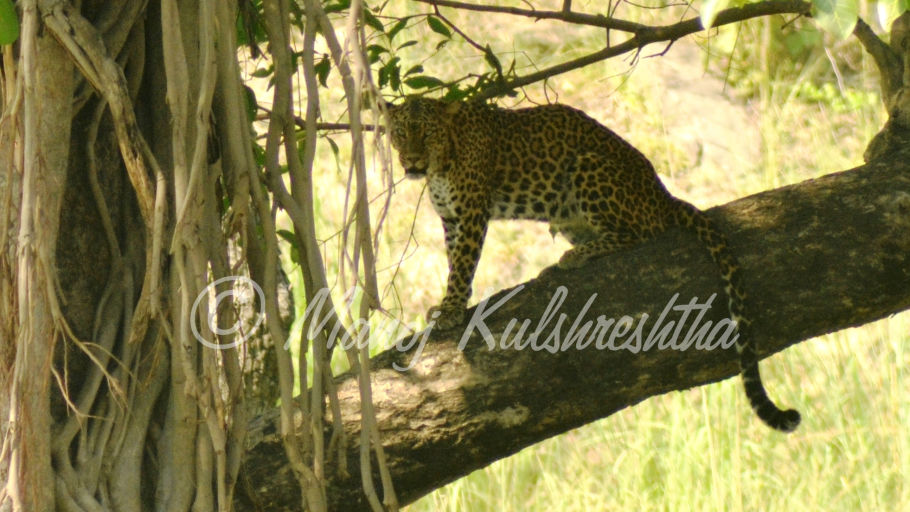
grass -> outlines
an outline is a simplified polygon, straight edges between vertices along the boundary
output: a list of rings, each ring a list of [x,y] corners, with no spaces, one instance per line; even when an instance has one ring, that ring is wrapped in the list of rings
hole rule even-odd
[[[883,321],[804,342],[761,363],[771,396],[802,411],[805,421],[795,433],[786,436],[769,430],[753,417],[738,379],[656,397],[605,419],[542,442],[442,488],[406,508],[410,512],[474,511],[703,510],[910,510],[910,410],[907,343],[910,315],[905,313]],[[525,90],[532,102],[553,99],[582,108],[617,131],[651,157],[671,192],[705,208],[753,193],[859,165],[864,146],[883,123],[871,61],[853,48],[842,46],[843,89],[824,86],[828,66],[821,48],[786,65],[727,62],[734,39],[728,30],[709,42],[700,36],[676,43],[668,59],[643,59],[630,75],[628,62],[618,60],[554,78],[547,86]],[[398,182],[394,188],[378,251],[384,307],[401,322],[419,329],[424,311],[442,297],[447,269],[440,224],[418,182]],[[475,300],[486,288],[499,289],[525,281],[558,259],[569,244],[551,237],[545,225],[502,221],[491,226],[475,281]],[[448,11],[449,19],[471,28],[473,34],[503,34],[493,49],[514,54],[518,69],[543,68],[602,42],[602,32],[559,28],[544,23],[508,24],[493,15],[471,23]],[[316,173],[321,218],[318,227],[329,272],[336,277],[346,172],[340,171],[327,144],[322,143]],[[446,73],[438,64],[448,62],[452,73],[482,61],[472,49],[452,42],[425,67]],[[386,189],[377,173],[371,177],[374,191]],[[716,77],[741,77],[725,87]],[[323,99],[325,113],[341,106]],[[696,51],[693,40],[710,49],[710,54]],[[408,48],[409,56],[419,55],[420,46]],[[373,201],[374,215],[385,198]],[[688,81],[674,88],[669,82]]]

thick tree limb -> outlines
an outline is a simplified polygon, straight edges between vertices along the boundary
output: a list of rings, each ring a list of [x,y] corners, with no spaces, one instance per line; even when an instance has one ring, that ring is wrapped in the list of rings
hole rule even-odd
[[[888,120],[882,129],[869,144],[863,156],[868,161],[910,144],[910,12],[905,12],[891,24],[890,44],[885,44],[862,19],[858,20],[854,34],[875,61],[881,78],[882,99],[888,115]]]
[[[571,348],[565,352],[489,350],[476,329],[462,351],[457,346],[462,333],[435,333],[411,371],[397,372],[392,365],[408,365],[416,351],[387,351],[372,359],[375,404],[389,462],[401,503],[408,503],[446,483],[541,440],[605,416],[659,394],[717,381],[738,374],[735,350],[652,350],[639,352]],[[709,211],[728,238],[742,265],[758,349],[763,358],[810,337],[870,322],[910,307],[910,160],[906,152],[859,168],[744,198]],[[569,291],[559,311],[568,315],[561,326],[562,340],[588,300],[597,294],[581,321],[648,314],[642,337],[646,338],[673,294],[680,294],[675,304],[685,304],[695,297],[703,305],[711,294],[719,293],[699,325],[726,317],[721,281],[707,254],[690,234],[674,230],[650,242],[569,272],[547,270],[484,321],[498,344],[510,318],[530,319],[533,332],[559,285]],[[299,495],[284,458],[274,416],[259,419],[243,475],[265,510],[295,510]],[[333,510],[365,510],[358,478],[331,477],[328,490]],[[359,408],[355,376],[342,374],[337,380],[348,439],[358,440]],[[357,444],[347,448],[349,473],[357,476]],[[236,510],[251,510],[246,497],[240,495]],[[757,421],[745,406],[739,413],[745,421]],[[543,331],[542,340],[553,332],[558,316]],[[491,299],[490,305],[511,291],[506,290]],[[680,318],[670,313],[660,325]],[[784,404],[800,409],[810,404]],[[629,340],[628,332],[616,344]]]
[[[902,86],[902,56],[877,36],[869,25],[862,19],[858,19],[854,32],[855,36],[866,50],[874,59],[881,78],[882,97],[886,104],[887,110],[887,103]]]

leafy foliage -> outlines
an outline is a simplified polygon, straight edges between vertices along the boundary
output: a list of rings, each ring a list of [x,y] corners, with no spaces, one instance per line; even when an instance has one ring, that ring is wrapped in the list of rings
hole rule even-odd
[[[884,29],[889,29],[893,21],[899,16],[910,8],[910,0],[880,0],[876,2],[876,12],[879,23]]]
[[[813,18],[820,27],[832,34],[839,40],[845,39],[852,33],[857,21],[859,11],[858,0],[813,0]]]
[[[18,18],[11,0],[0,0],[0,45],[12,44],[18,38],[19,32],[19,25]]]
[[[470,97],[491,84],[500,83],[514,70],[514,60],[506,70],[495,52],[489,45],[476,47],[487,69],[479,73],[475,70],[460,77],[447,79],[427,71],[423,63],[441,52],[453,39],[463,35],[441,14],[386,15],[387,2],[377,6],[363,5],[361,23],[367,40],[366,57],[379,88],[393,96],[434,93],[450,100],[457,100]],[[241,44],[252,47],[267,41],[262,26],[262,0],[250,0],[242,3],[244,9],[238,23],[238,39]],[[326,53],[317,58],[316,73],[320,85],[329,89],[332,61]],[[348,17],[352,0],[328,0],[322,8],[332,17]],[[414,62],[412,55],[404,58],[403,51],[418,44],[418,37],[430,41],[428,54],[421,55],[421,62]],[[296,7],[292,15],[291,24],[302,33],[305,17]],[[253,77],[270,78],[274,72],[272,65],[265,65],[252,72]]]

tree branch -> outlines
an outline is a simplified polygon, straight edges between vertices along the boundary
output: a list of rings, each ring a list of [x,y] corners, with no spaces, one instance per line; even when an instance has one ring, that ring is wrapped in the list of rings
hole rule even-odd
[[[503,349],[489,350],[478,330],[473,330],[461,351],[458,346],[462,333],[435,333],[422,352],[389,350],[371,360],[377,417],[400,501],[406,504],[449,482],[544,439],[611,414],[652,396],[721,380],[739,373],[735,350],[606,350],[570,348],[564,352]],[[751,196],[708,211],[727,236],[742,266],[758,350],[762,358],[810,337],[870,322],[910,307],[910,150],[856,169]],[[483,321],[499,347],[510,319],[531,320],[525,336],[536,328],[559,285],[569,291],[558,312],[568,315],[559,328],[564,341],[574,320],[592,321],[599,315],[612,319],[649,314],[642,333],[642,342],[656,325],[682,320],[674,313],[657,320],[673,295],[679,293],[676,304],[686,304],[695,297],[701,305],[714,293],[722,295],[722,283],[707,253],[689,233],[674,230],[650,242],[594,262],[574,272],[547,270]],[[242,473],[266,510],[296,510],[298,493],[284,459],[275,417],[262,417],[251,430],[255,440]],[[358,478],[340,478],[327,469],[331,510],[367,510]],[[343,421],[350,440],[359,439],[359,404],[355,374],[337,376]],[[698,325],[719,321],[727,315],[724,299],[717,297]],[[348,466],[356,476],[358,445],[348,446]],[[246,497],[238,496],[237,511],[253,510]],[[541,332],[541,341],[555,331],[556,317]],[[736,413],[746,421],[756,421],[746,407]],[[490,307],[512,290],[506,290],[489,300]],[[413,363],[412,370],[401,372],[392,368]],[[616,346],[631,339],[628,334],[619,336]],[[586,313],[584,304],[595,296]]]
[[[523,76],[499,83],[493,84],[476,95],[475,99],[481,100],[495,97],[524,86],[576,69],[632,51],[639,51],[649,44],[676,40],[704,29],[700,18],[695,17],[670,25],[637,29],[634,36],[615,46],[608,46],[598,51],[571,61],[566,62]],[[758,17],[779,14],[797,14],[809,16],[811,4],[801,0],[770,0],[765,2],[761,2],[723,10],[718,13],[713,28]],[[415,0],[441,4],[442,0]],[[560,12],[555,14],[564,15]]]
[[[855,26],[854,34],[865,49],[874,59],[881,78],[882,98],[886,105],[902,84],[902,64],[900,56],[874,33],[870,26],[860,18]]]
[[[600,15],[594,15],[569,11],[567,2],[561,11],[542,11],[534,9],[525,9],[510,7],[472,4],[450,0],[414,0],[417,2],[429,4],[437,7],[449,7],[464,10],[507,14],[533,18],[538,20],[545,19],[550,19],[562,21],[569,23],[594,26],[634,33],[647,29],[647,25]]]
[[[905,12],[892,23],[890,45],[887,45],[872,32],[871,28],[860,19],[857,23],[854,34],[868,52],[873,56],[880,74],[883,103],[888,114],[888,121],[868,145],[864,154],[864,160],[870,161],[910,144],[910,12]]]
[[[316,131],[334,131],[347,132],[351,130],[351,123],[331,122],[320,122],[316,124]],[[257,108],[265,113],[256,117],[256,121],[263,121],[268,119],[272,114],[271,110],[262,106]],[[294,114],[293,119],[295,125],[302,130],[306,130],[306,120]],[[364,124],[360,127],[366,131],[375,131],[377,127],[381,130],[382,126],[370,124]]]

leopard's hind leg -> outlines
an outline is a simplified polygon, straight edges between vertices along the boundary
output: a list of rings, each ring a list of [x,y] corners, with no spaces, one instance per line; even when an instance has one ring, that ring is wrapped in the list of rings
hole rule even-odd
[[[665,223],[650,206],[637,199],[635,192],[627,189],[635,184],[624,181],[629,170],[619,167],[615,161],[594,153],[587,153],[576,158],[569,180],[570,188],[565,196],[575,217],[575,222],[565,222],[559,229],[574,246],[560,258],[558,266],[564,269],[577,268],[592,259],[602,257],[650,239],[665,227]]]

